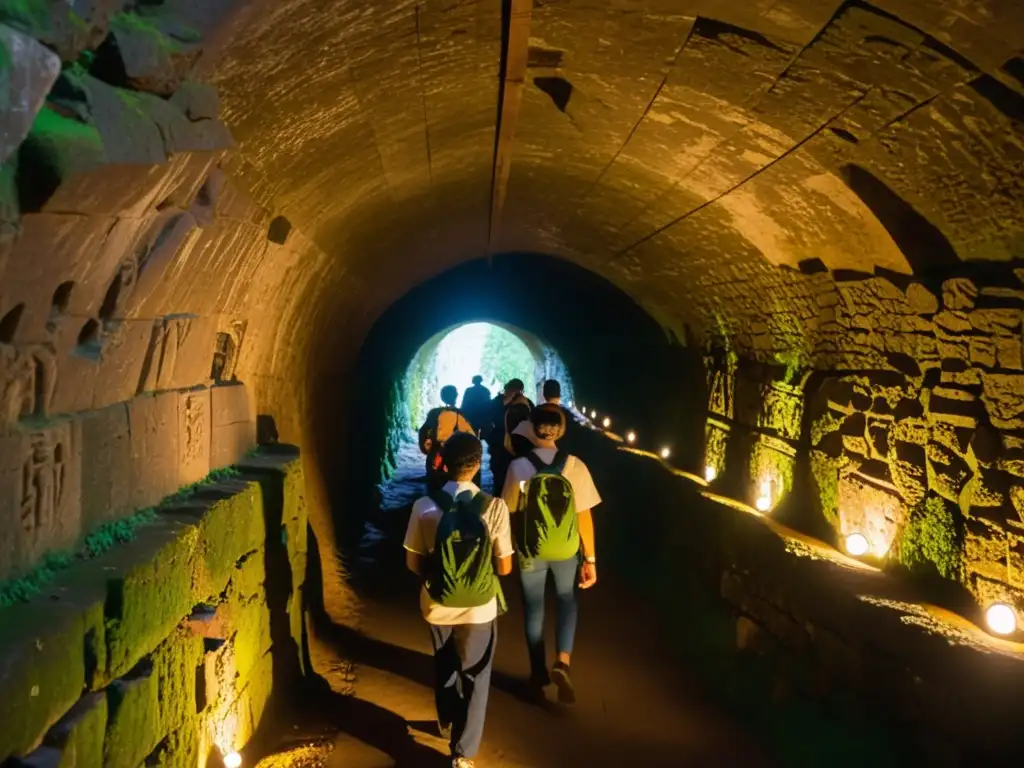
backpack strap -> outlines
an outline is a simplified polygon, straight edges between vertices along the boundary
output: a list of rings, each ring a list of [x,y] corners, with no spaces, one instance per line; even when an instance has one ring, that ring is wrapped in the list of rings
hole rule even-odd
[[[533,466],[536,472],[540,472],[548,468],[549,465],[545,464],[533,450],[524,455]]]
[[[560,475],[564,474],[565,467],[570,456],[566,451],[558,450],[550,466],[552,470]]]
[[[437,506],[443,514],[454,509],[455,499],[451,495],[444,491],[439,489],[428,494],[428,496]]]

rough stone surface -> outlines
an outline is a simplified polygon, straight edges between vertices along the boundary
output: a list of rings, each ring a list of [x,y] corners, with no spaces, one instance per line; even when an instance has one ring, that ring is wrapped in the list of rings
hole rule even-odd
[[[4,54],[0,63],[0,100],[5,105],[0,121],[0,163],[13,154],[27,134],[50,89],[60,72],[60,59],[33,38],[0,23],[0,49]]]

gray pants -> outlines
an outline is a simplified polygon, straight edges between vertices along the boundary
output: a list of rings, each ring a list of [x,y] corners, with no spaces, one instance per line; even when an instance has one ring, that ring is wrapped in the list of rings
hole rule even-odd
[[[472,758],[477,754],[482,740],[496,637],[496,620],[483,624],[471,624],[452,626],[430,625],[435,662],[435,699],[439,723],[452,726],[450,746],[452,756]]]

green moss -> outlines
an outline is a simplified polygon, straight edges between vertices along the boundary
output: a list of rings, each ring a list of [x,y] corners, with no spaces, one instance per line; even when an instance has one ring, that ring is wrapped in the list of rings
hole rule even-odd
[[[772,493],[774,504],[792,491],[795,465],[794,458],[768,445],[762,436],[761,441],[755,442],[750,459],[750,476],[756,492],[763,479],[770,478],[772,482]]]
[[[812,447],[818,445],[824,437],[838,431],[841,427],[846,417],[844,414],[839,414],[831,410],[827,410],[812,422],[810,429],[810,438]]]
[[[106,693],[90,693],[83,697],[50,733],[47,740],[53,739],[61,749],[59,768],[92,768],[103,764],[103,749],[108,713]]]
[[[127,544],[135,539],[137,530],[142,526],[155,521],[157,517],[156,511],[149,507],[127,518],[101,525],[86,537],[84,547],[84,555],[91,558],[99,556],[117,544]]]
[[[899,544],[899,561],[913,573],[927,577],[936,573],[943,578],[955,582],[961,582],[963,577],[963,557],[962,534],[950,504],[936,495],[930,494],[911,510]]]
[[[836,526],[839,522],[839,502],[838,495],[840,470],[849,462],[845,457],[833,458],[820,451],[812,450],[810,455],[812,476],[818,492],[818,500],[821,513],[831,526]]]
[[[197,574],[198,596],[205,600],[222,593],[239,560],[265,545],[265,527],[262,492],[259,482],[250,482],[229,497],[213,502],[204,513],[199,524],[199,538],[198,542],[202,571]]]
[[[126,673],[140,658],[158,645],[190,610],[196,601],[193,579],[196,569],[195,561],[199,532],[195,526],[169,525],[147,528],[138,548],[142,560],[108,583],[108,617],[106,627],[108,680]]]
[[[196,766],[199,762],[199,739],[197,727],[194,720],[189,720],[185,725],[167,736],[147,759],[146,764],[147,768],[180,768],[184,766]]]
[[[259,552],[245,560],[236,571],[228,588],[226,603],[222,607],[227,623],[234,631],[233,640],[234,665],[240,680],[246,680],[261,657],[270,650],[271,644],[270,612],[263,587],[265,568],[263,553]]]
[[[33,570],[21,577],[0,582],[0,608],[8,607],[18,603],[27,602],[40,593],[43,588],[50,583],[75,560],[73,555],[66,552],[52,552],[44,555],[42,559]]]

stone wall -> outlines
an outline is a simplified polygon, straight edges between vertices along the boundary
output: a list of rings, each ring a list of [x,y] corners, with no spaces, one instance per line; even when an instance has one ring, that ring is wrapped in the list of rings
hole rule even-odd
[[[833,529],[836,542],[853,532],[867,537],[872,554],[888,565],[902,565],[914,572],[931,572],[967,587],[982,606],[1001,600],[1015,605],[1024,624],[1024,288],[1018,269],[988,265],[970,277],[954,277],[935,285],[909,278],[898,283],[883,277],[837,282],[823,277],[818,295],[820,330],[813,347],[817,373],[741,361],[722,354],[707,357],[710,397],[705,460],[721,478],[715,481],[753,505],[769,484],[772,505],[784,519],[816,532],[824,522]],[[935,544],[921,547],[922,537]]]
[[[205,765],[208,755],[242,748],[260,724],[274,689],[301,671],[304,663],[303,595],[307,552],[307,524],[301,465],[297,451],[282,445],[249,454],[232,470],[164,499],[154,518],[138,526],[132,543],[116,545],[97,557],[77,559],[30,602],[0,608],[0,762],[11,756],[13,766],[175,766]]]

